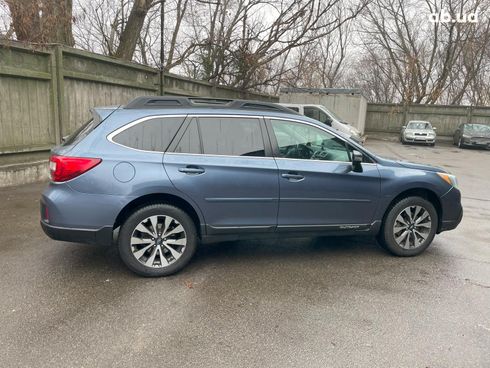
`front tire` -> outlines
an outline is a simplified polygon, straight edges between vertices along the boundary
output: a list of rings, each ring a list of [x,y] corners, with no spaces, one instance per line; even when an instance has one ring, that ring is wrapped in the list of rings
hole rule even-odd
[[[418,255],[427,249],[432,242],[437,230],[438,220],[437,212],[432,203],[425,199],[420,197],[407,197],[399,201],[388,210],[382,228],[378,237],[381,246],[393,254],[399,256],[414,256]]]
[[[121,258],[128,268],[140,276],[153,277],[166,276],[177,272],[188,264],[196,250],[198,240],[196,228],[193,221],[185,212],[178,208],[167,204],[152,204],[139,209],[129,216],[122,226],[119,234],[118,247]]]
[[[463,149],[465,148],[464,144],[462,140],[462,138],[459,138],[458,142],[457,146],[458,144],[458,148]]]

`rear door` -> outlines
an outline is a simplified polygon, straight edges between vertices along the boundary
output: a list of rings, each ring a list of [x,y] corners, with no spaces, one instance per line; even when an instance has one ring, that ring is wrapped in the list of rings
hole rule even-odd
[[[311,124],[283,119],[269,119],[268,125],[274,152],[279,170],[280,194],[280,201],[278,217],[278,230],[312,230],[325,228],[325,230],[342,228],[361,229],[372,223],[380,192],[380,177],[376,164],[367,162],[362,164],[363,172],[354,172],[352,169],[350,148],[348,144],[331,133]]]
[[[211,116],[201,116],[189,117],[164,157],[164,166],[172,182],[176,188],[192,198],[200,208],[206,220],[208,233],[245,232],[260,232],[275,231],[277,218],[279,190],[277,165],[272,157],[271,146],[266,134],[265,124],[262,118],[257,116],[229,116],[223,115]]]

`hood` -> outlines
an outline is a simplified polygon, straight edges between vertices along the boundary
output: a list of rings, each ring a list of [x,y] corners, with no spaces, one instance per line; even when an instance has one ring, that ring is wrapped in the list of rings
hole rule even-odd
[[[442,168],[438,167],[429,165],[421,164],[414,163],[406,161],[397,161],[398,164],[404,167],[412,169],[416,169],[434,172],[445,172],[447,171]]]
[[[382,165],[387,166],[393,166],[404,167],[410,169],[414,169],[427,171],[434,172],[442,172],[446,173],[448,172],[444,169],[439,167],[429,165],[414,163],[406,161],[396,160],[387,159],[379,157],[376,157],[377,161]]]
[[[342,124],[347,127],[351,134],[360,136],[360,131],[355,127],[349,123],[344,121],[341,121]]]
[[[474,138],[490,138],[490,132],[466,132],[466,130],[463,134],[464,136],[468,136]]]

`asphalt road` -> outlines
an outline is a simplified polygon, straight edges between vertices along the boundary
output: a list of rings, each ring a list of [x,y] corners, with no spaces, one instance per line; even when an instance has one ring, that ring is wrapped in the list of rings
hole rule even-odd
[[[382,251],[373,240],[360,238],[333,238],[256,242],[234,242],[202,246],[191,264],[179,274],[168,278],[146,279],[135,276],[124,267],[115,250],[52,241],[43,234],[38,223],[38,200],[42,184],[0,190],[0,367],[132,367],[136,366],[189,367],[490,367],[490,151],[462,150],[450,146],[417,147],[372,140],[366,146],[383,155],[444,166],[458,176],[463,194],[465,217],[457,230],[438,235],[433,244],[423,255],[413,258],[396,258]]]

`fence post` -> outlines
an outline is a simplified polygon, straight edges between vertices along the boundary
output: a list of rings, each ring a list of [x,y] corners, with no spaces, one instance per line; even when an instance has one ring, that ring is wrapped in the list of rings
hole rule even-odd
[[[467,123],[471,123],[473,112],[473,107],[471,104],[467,109]]]
[[[59,101],[58,78],[57,58],[56,53],[56,49],[51,49],[50,56],[50,70],[51,78],[50,82],[51,86],[50,102],[51,106],[50,107],[53,117],[55,135],[54,139],[54,143],[57,144],[61,142],[61,124],[59,112]]]
[[[165,93],[165,75],[163,69],[160,68],[159,73],[159,92],[160,96],[163,96]]]
[[[411,105],[407,102],[403,104],[403,117],[402,126],[407,124],[407,120],[410,106]]]
[[[57,137],[57,144],[61,143],[61,140],[64,134],[63,130],[64,118],[64,84],[63,61],[63,49],[61,45],[55,45],[56,72],[55,76],[56,80],[57,90],[57,101],[58,125],[59,137]]]

